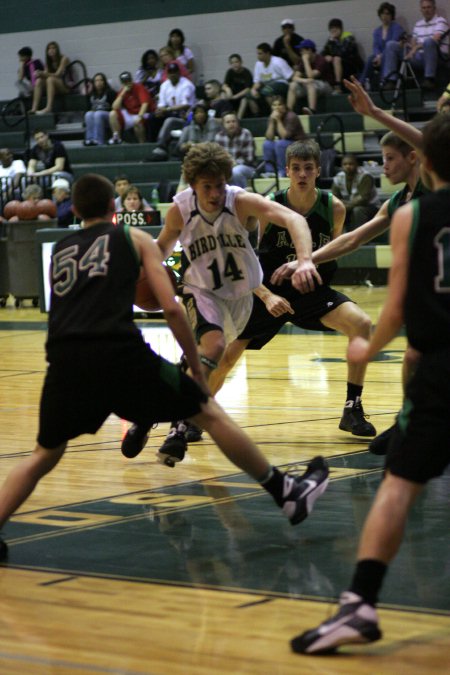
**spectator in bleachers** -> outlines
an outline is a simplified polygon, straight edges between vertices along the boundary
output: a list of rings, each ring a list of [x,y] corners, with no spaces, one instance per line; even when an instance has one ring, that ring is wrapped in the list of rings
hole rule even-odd
[[[358,79],[363,85],[368,79],[373,89],[373,79],[375,72],[381,70],[383,63],[386,45],[390,41],[399,41],[405,33],[404,29],[399,23],[395,21],[396,13],[396,9],[394,5],[388,2],[382,2],[378,9],[377,14],[381,21],[381,25],[373,31],[373,42],[372,53],[366,61],[363,71]]]
[[[148,49],[143,54],[141,58],[141,64],[135,74],[134,79],[135,83],[143,84],[155,101],[161,84],[161,79],[163,72],[162,68],[159,67],[159,60],[157,52],[152,49]]]
[[[447,19],[438,15],[435,0],[420,0],[420,9],[423,18],[415,23],[410,43],[405,54],[405,46],[403,41],[389,41],[386,46],[385,55],[382,72],[382,79],[388,78],[385,88],[395,88],[396,75],[391,75],[398,71],[402,59],[406,58],[413,68],[423,71],[424,77],[423,88],[431,90],[435,88],[435,80],[440,52],[447,57],[448,51],[448,44],[439,44],[440,39],[449,29]]]
[[[47,44],[45,54],[45,67],[43,71],[41,70],[36,71],[36,82],[33,93],[32,109],[29,111],[38,114],[45,114],[52,111],[56,94],[67,94],[70,92],[67,68],[70,62],[69,58],[61,53],[58,42],[52,41]],[[38,111],[38,108],[45,89],[46,96],[46,106]]]
[[[26,175],[26,168],[22,159],[15,159],[10,149],[6,148],[2,148],[0,151],[0,189],[2,196],[3,202],[10,200],[15,198],[15,193],[19,188],[22,177]]]
[[[180,70],[181,77],[184,77],[192,81],[192,74],[181,61],[175,58],[175,51],[170,47],[166,46],[159,49],[159,58],[163,67],[161,78],[161,84],[168,79],[168,74],[167,70],[169,65],[175,61],[178,65]]]
[[[248,96],[250,107],[253,113],[257,114],[262,111],[261,103],[265,101],[270,106],[275,95],[278,96],[286,97],[288,90],[288,83],[293,75],[293,71],[290,65],[281,57],[273,56],[271,46],[267,43],[260,43],[257,47],[257,61],[254,68],[253,83],[251,90]]]
[[[218,122],[215,118],[208,116],[208,106],[204,103],[198,102],[193,109],[193,117],[190,123],[183,128],[176,149],[178,155],[183,156],[187,153],[192,145],[201,142],[212,142],[218,130]]]
[[[357,157],[351,154],[345,154],[341,162],[342,170],[333,178],[332,189],[332,193],[343,202],[346,208],[346,217],[345,224],[347,230],[353,230],[369,220],[374,216],[379,207],[379,200],[374,178],[372,175],[359,166]]]
[[[220,120],[224,113],[233,110],[233,106],[230,100],[227,98],[225,93],[222,89],[222,84],[216,79],[212,79],[205,82],[204,89],[206,102],[208,106],[210,116],[215,117]]]
[[[18,79],[16,83],[20,96],[28,98],[32,96],[37,79],[37,71],[44,71],[44,65],[40,59],[33,59],[32,56],[33,52],[29,46],[25,46],[18,51],[18,55],[20,64],[18,71]]]
[[[144,211],[151,212],[155,210],[149,205],[143,197],[141,192],[136,185],[129,185],[124,192],[121,203],[122,203],[121,207],[116,211],[121,212],[129,212]]]
[[[348,78],[352,75],[358,75],[361,71],[364,65],[359,52],[354,36],[349,32],[343,30],[343,22],[338,17],[330,20],[328,25],[329,37],[321,53],[332,66],[334,74],[334,88],[337,93],[342,92],[342,82],[343,78]]]
[[[179,66],[175,61],[167,66],[168,80],[161,85],[157,107],[149,122],[150,128],[151,140],[157,135],[157,146],[150,156],[151,161],[162,161],[168,158],[169,145],[172,139],[171,132],[176,129],[181,129],[185,126],[187,115],[195,103],[195,86],[191,81],[181,75]]]
[[[122,86],[115,99],[112,104],[112,109],[109,115],[109,120],[112,133],[112,137],[108,140],[109,144],[118,144],[122,142],[122,132],[132,128],[139,143],[144,143],[146,140],[146,123],[155,107],[154,101],[144,85],[137,83],[133,83],[132,77],[130,71],[125,71],[120,74],[119,78]]]
[[[266,139],[263,145],[263,156],[265,163],[265,171],[266,175],[274,175],[276,171],[279,176],[286,177],[286,148],[295,141],[301,140],[305,138],[305,133],[298,117],[293,111],[288,111],[284,98],[280,96],[276,96],[273,100],[272,105],[272,111],[268,119],[268,123],[265,135]]]
[[[273,55],[280,57],[287,61],[292,67],[299,63],[299,44],[305,38],[295,33],[295,27],[294,22],[290,19],[286,18],[281,23],[282,35],[275,40],[272,50]]]
[[[193,53],[190,48],[185,45],[185,37],[183,32],[178,27],[170,31],[167,44],[174,52],[175,59],[176,59],[182,63],[192,75],[195,69],[195,62]]]
[[[333,91],[332,86],[334,79],[333,73],[330,65],[322,55],[316,53],[316,45],[312,40],[306,39],[299,44],[300,52],[300,62],[294,69],[294,74],[289,86],[289,90],[287,100],[287,108],[294,111],[297,99],[306,96],[307,100],[307,107],[303,108],[303,112],[310,114],[314,114],[316,110],[318,97],[330,95]]]
[[[247,68],[243,66],[242,59],[239,54],[235,53],[230,55],[229,60],[230,67],[225,74],[224,83],[222,87],[225,96],[231,101],[239,119],[243,117],[248,104],[246,96],[249,93],[253,83],[252,73]]]
[[[75,222],[75,217],[72,209],[71,190],[70,182],[63,178],[58,178],[52,182],[52,196],[57,208],[57,218],[59,227],[67,227]]]
[[[442,107],[446,105],[450,100],[450,83],[449,81],[446,88],[439,98],[436,104],[437,112],[441,112],[442,111]]]
[[[85,136],[84,145],[88,146],[104,144],[106,139],[106,133],[109,128],[109,113],[116,96],[116,92],[112,89],[103,73],[96,73],[92,80],[92,90],[89,98],[91,109],[85,113]]]
[[[131,183],[128,176],[122,173],[117,175],[114,179],[114,186],[117,196],[115,199],[115,211],[120,212],[123,208],[123,200],[124,196],[129,188],[131,187]],[[149,206],[148,202],[143,198],[143,203],[145,207]]]
[[[222,118],[222,128],[216,135],[214,140],[226,150],[233,159],[232,175],[228,183],[231,185],[236,185],[246,189],[248,180],[254,175],[255,169],[255,146],[253,136],[249,130],[241,127],[236,112],[225,112]]]
[[[39,129],[35,129],[33,134],[35,143],[30,152],[30,157],[27,167],[27,176],[37,180],[41,184],[45,186],[49,185],[49,177],[54,178],[59,177],[64,178],[71,183],[73,179],[72,171],[66,149],[63,143],[59,141],[51,139],[46,131]]]

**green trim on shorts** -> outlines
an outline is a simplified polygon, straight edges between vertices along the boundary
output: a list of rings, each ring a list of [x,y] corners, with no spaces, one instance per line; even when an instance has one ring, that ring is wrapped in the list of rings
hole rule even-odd
[[[398,416],[397,421],[400,431],[405,434],[410,421],[410,415],[414,407],[412,401],[407,398],[404,401],[402,408]]]

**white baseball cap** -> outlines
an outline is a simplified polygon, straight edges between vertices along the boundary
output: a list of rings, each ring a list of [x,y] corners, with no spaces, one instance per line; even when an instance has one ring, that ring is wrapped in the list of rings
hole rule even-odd
[[[55,189],[59,188],[64,189],[68,191],[70,191],[70,186],[69,181],[63,178],[58,178],[53,181],[52,186],[52,190]]]
[[[293,20],[288,18],[284,19],[283,20],[281,23],[281,27],[288,26],[293,26],[295,25]]]

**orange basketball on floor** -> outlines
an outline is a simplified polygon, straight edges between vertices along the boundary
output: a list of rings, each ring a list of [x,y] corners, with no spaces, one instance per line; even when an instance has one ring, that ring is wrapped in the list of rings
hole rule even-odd
[[[136,283],[135,304],[136,305],[143,310],[151,312],[160,310],[161,308],[157,299],[149,285],[146,276],[144,268],[141,266],[139,278]],[[164,266],[174,289],[174,296],[177,291],[177,278],[174,272],[168,267]]]
[[[23,201],[18,205],[16,212],[20,220],[31,220],[36,219],[38,214],[38,210],[37,206],[34,202],[28,201]]]
[[[7,203],[4,208],[3,214],[5,218],[9,220],[10,219],[14,216],[15,216],[17,212],[17,208],[21,203],[20,201],[16,200],[12,200]]]
[[[40,199],[37,204],[38,210],[38,214],[45,214],[51,218],[56,217],[57,209],[56,204],[52,200],[48,199]]]

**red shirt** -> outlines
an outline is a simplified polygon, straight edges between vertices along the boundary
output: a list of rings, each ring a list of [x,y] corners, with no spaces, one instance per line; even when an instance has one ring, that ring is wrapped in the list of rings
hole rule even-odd
[[[122,100],[123,106],[130,114],[138,114],[143,103],[149,103],[147,112],[152,112],[155,108],[154,100],[144,85],[135,83],[134,82],[130,90],[126,92]]]

